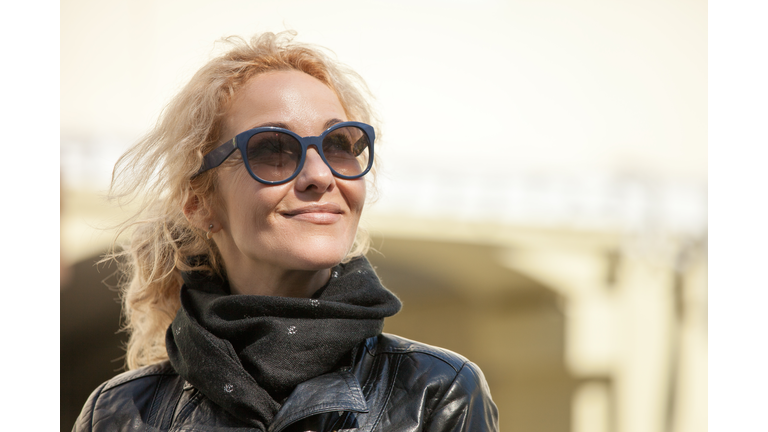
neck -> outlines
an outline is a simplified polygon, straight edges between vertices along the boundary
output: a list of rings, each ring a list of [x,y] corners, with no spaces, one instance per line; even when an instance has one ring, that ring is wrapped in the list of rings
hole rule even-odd
[[[232,294],[272,296],[303,298],[309,298],[330,279],[330,269],[315,270],[291,270],[256,268],[251,267],[247,269],[239,268],[235,271],[228,271],[228,278]]]

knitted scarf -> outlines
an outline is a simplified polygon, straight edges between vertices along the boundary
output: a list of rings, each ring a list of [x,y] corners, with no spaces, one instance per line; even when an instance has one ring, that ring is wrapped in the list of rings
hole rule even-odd
[[[181,307],[166,334],[166,346],[171,364],[181,377],[199,389],[205,396],[248,425],[266,430],[284,400],[298,384],[315,377],[350,365],[356,348],[363,340],[381,333],[384,318],[395,314],[402,308],[399,299],[382,285],[367,260],[362,257],[333,268],[330,281],[310,298],[296,298],[249,295],[231,295],[227,281],[201,272],[183,273],[184,283],[181,289]]]

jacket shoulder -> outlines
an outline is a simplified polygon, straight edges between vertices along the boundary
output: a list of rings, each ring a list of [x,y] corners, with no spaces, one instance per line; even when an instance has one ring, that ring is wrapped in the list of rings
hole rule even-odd
[[[463,368],[468,363],[470,363],[468,359],[461,355],[450,350],[411,340],[403,337],[385,333],[383,333],[377,338],[371,338],[365,343],[368,350],[372,355],[385,354],[422,354],[433,358],[438,361],[446,364],[457,372]]]
[[[379,378],[389,375],[388,399],[386,403],[388,413],[379,417],[380,424],[376,430],[422,430],[426,432],[473,431],[493,432],[498,431],[498,411],[493,401],[485,378],[479,367],[463,356],[452,351],[389,334],[384,334],[366,341],[367,352],[373,357],[378,358]],[[413,419],[419,419],[418,424],[412,424]]]
[[[163,396],[180,391],[182,381],[168,361],[162,362],[119,374],[98,387],[88,398],[72,431],[117,430],[131,430],[144,420],[150,423],[164,422],[164,411],[166,407],[158,405],[158,400],[162,402]]]
[[[173,375],[178,375],[167,360],[162,362],[122,373],[114,377],[105,383],[101,393],[106,392],[128,383],[136,383],[133,385],[141,385],[141,383],[149,380],[141,380],[145,378]]]

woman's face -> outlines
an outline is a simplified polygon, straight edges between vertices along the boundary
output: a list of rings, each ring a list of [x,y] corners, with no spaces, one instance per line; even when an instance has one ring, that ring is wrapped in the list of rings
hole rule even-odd
[[[221,252],[233,289],[247,281],[237,281],[237,273],[263,274],[296,270],[315,271],[333,267],[345,257],[354,240],[366,193],[364,179],[344,180],[335,177],[313,147],[308,150],[302,171],[290,182],[279,185],[265,185],[252,179],[243,165],[239,152],[231,155],[232,162],[218,167],[217,194],[213,214],[216,225],[214,238]],[[225,117],[222,141],[231,139],[239,133],[261,126],[278,126],[292,131],[301,136],[317,136],[333,124],[348,120],[339,100],[333,91],[314,77],[298,71],[278,71],[256,75],[236,93]]]

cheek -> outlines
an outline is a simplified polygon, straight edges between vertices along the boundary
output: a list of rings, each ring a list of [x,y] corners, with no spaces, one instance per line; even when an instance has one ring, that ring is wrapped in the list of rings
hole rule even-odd
[[[265,204],[269,202],[269,191],[265,191],[261,185],[250,177],[244,169],[230,169],[218,178],[218,196],[215,204],[216,214],[224,225],[231,228],[235,225],[264,212]]]
[[[364,180],[360,179],[361,180],[350,181],[346,181],[344,185],[344,194],[351,211],[355,213],[360,213],[364,207],[366,196],[366,184]]]
[[[237,193],[229,197],[230,199],[226,210],[230,213],[228,219],[233,224],[244,224],[244,227],[251,226],[263,229],[264,223],[269,223],[269,219],[274,216],[277,205],[280,201],[283,195],[278,188],[265,188],[252,185],[236,190]],[[256,182],[249,178],[254,184]]]

